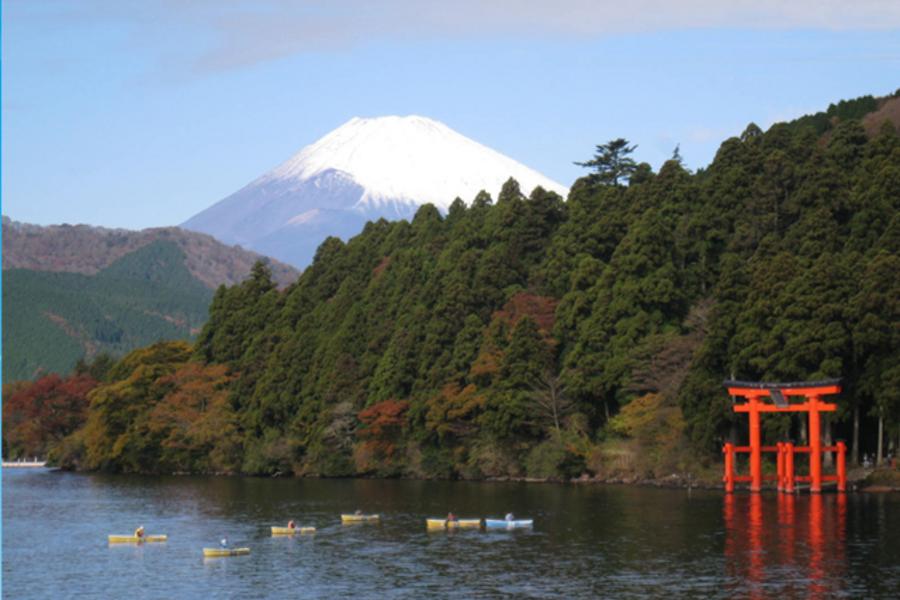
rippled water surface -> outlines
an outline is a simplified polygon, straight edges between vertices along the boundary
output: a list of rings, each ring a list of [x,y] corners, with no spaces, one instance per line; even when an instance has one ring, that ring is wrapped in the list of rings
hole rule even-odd
[[[493,483],[173,477],[138,477],[83,475],[35,469],[3,469],[3,597],[16,598],[93,597],[97,598],[304,597],[406,598],[553,597],[897,597],[900,586],[900,499],[895,495],[835,495],[787,497],[625,487]],[[450,510],[462,517],[500,516],[509,511],[534,519],[534,531],[426,532],[424,518],[445,515]],[[107,534],[129,533],[141,523],[149,533],[168,533],[167,544],[108,546]],[[236,545],[252,548],[249,556],[204,560],[201,550],[225,535]],[[291,519],[319,528],[315,536],[271,538],[268,528]],[[380,525],[342,526],[338,515],[358,508],[384,516]]]

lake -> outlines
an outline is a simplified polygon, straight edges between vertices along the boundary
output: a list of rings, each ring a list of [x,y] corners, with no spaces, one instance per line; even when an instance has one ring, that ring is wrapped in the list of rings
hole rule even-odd
[[[96,598],[305,597],[406,598],[559,597],[570,598],[674,596],[711,597],[896,597],[900,586],[900,499],[897,495],[829,494],[818,496],[757,495],[616,486],[375,480],[319,480],[207,477],[142,477],[74,474],[42,469],[3,469],[3,596],[10,598]],[[535,520],[532,531],[425,531],[425,517],[446,515],[449,510],[461,517],[503,516],[506,512]],[[107,534],[129,534],[142,523],[148,534],[167,533],[168,543],[108,546]],[[215,546],[224,534],[233,545],[252,548],[248,556],[204,560],[201,548]],[[290,520],[319,528],[315,536],[271,537],[269,527]],[[383,515],[380,525],[342,525],[338,515],[358,509]]]

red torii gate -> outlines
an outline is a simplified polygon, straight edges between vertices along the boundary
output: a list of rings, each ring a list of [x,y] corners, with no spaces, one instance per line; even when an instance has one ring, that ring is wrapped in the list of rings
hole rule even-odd
[[[723,478],[726,492],[733,492],[735,482],[750,482],[750,492],[761,492],[763,479],[776,479],[778,491],[792,493],[796,482],[809,482],[811,493],[821,492],[822,481],[835,481],[839,492],[846,491],[846,446],[842,441],[833,446],[821,446],[820,412],[835,412],[837,404],[821,402],[821,396],[840,393],[840,378],[815,382],[777,383],[730,381],[724,382],[730,395],[746,398],[746,402],[734,405],[734,411],[748,413],[749,421],[749,446],[737,446],[727,442],[722,449],[725,456],[725,474]],[[779,443],[775,446],[761,446],[759,417],[761,412],[809,412],[809,446],[796,446],[792,443]],[[761,466],[761,452],[777,452],[777,475],[763,476]],[[794,453],[809,453],[809,476],[794,476]],[[750,474],[744,476],[734,475],[735,453],[748,453],[750,457]],[[824,452],[837,452],[836,475],[822,475],[822,456]],[[794,396],[807,397],[805,402],[792,404],[789,399]],[[765,402],[764,398],[770,398],[772,403]]]

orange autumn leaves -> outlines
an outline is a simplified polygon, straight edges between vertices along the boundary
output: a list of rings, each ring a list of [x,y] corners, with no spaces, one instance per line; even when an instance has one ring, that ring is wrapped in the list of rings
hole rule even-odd
[[[88,406],[87,393],[98,384],[90,375],[76,375],[64,378],[52,373],[33,382],[21,382],[5,385],[3,391],[3,432],[4,456],[14,459],[19,458],[46,457],[49,448],[82,424],[86,415]]]
[[[354,456],[357,469],[361,472],[368,472],[378,469],[383,471],[390,468],[395,458],[398,446],[406,421],[406,414],[410,406],[409,402],[390,399],[373,405],[361,411],[357,416],[362,424],[357,434],[360,440],[355,449]]]
[[[198,472],[232,472],[237,470],[241,460],[241,441],[239,437],[236,417],[229,403],[230,392],[228,386],[232,378],[227,375],[227,367],[220,365],[203,366],[197,363],[187,363],[171,375],[161,379],[160,385],[174,387],[147,415],[147,431],[150,438],[159,441],[160,467],[166,471],[188,470]]]
[[[130,353],[114,364],[107,365],[92,377],[91,365],[84,365],[72,376],[49,375],[33,382],[19,382],[3,386],[3,454],[10,459],[40,457],[65,468],[152,473],[190,472],[211,473],[239,473],[243,460],[243,436],[238,417],[231,404],[233,376],[224,365],[206,365],[192,360],[193,346],[181,341],[157,343]]]

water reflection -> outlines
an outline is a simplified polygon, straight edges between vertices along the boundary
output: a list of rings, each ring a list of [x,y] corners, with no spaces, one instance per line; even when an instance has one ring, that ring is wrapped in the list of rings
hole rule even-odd
[[[785,493],[773,496],[727,494],[724,498],[723,516],[726,531],[725,554],[727,571],[733,594],[757,598],[768,597],[776,588],[782,594],[819,598],[841,595],[847,568],[846,558],[847,498],[846,494],[797,496]]]

